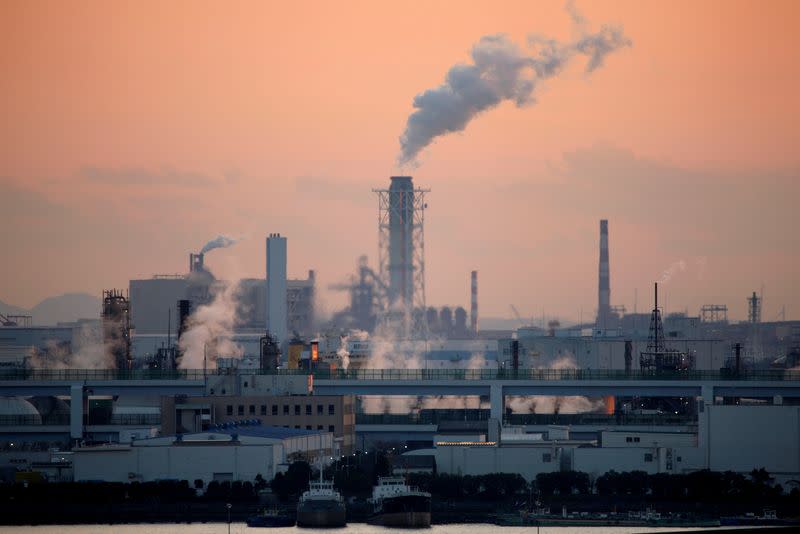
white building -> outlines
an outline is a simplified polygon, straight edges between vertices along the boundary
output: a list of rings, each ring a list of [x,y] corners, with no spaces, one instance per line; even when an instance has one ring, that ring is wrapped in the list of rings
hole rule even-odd
[[[704,405],[698,429],[684,432],[648,430],[599,430],[597,441],[572,439],[565,431],[530,434],[530,440],[523,434],[503,434],[500,444],[482,441],[438,442],[433,450],[419,450],[408,454],[435,455],[438,473],[477,475],[498,472],[519,473],[531,481],[538,473],[565,470],[583,471],[596,478],[611,470],[619,472],[639,470],[649,473],[685,473],[698,470],[731,471],[747,474],[754,469],[764,468],[781,483],[800,477],[800,406],[766,405],[756,406],[715,405]]]
[[[295,453],[310,457],[333,454],[333,435],[329,433],[270,427],[252,426],[209,432],[135,440],[128,444],[114,444],[76,448],[73,455],[74,481],[108,481],[112,482],[149,481],[171,479],[194,481],[200,478],[206,484],[212,481],[253,481],[259,473],[267,480],[271,479],[287,465]]]

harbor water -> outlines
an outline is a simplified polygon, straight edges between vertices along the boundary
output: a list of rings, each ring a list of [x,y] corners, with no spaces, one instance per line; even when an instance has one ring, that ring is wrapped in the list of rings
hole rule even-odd
[[[190,524],[62,525],[34,526],[0,526],[0,532],[7,534],[102,534],[189,534],[228,534],[228,523],[195,523]],[[481,534],[502,531],[502,534],[536,533],[543,534],[621,534],[713,530],[714,528],[703,529],[693,528],[684,529],[671,527],[554,527],[501,527],[489,524],[450,524],[446,525],[435,525],[428,529],[420,530],[432,534]],[[260,531],[279,534],[320,533],[365,534],[399,532],[408,533],[408,529],[395,529],[358,523],[350,524],[346,527],[338,529],[308,529],[295,527],[263,529],[248,528],[245,523],[231,523],[230,528],[231,534],[255,534]]]

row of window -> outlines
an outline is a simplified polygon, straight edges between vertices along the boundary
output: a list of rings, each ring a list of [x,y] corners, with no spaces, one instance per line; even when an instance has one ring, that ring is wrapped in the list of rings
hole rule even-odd
[[[636,442],[636,443],[640,442],[640,437],[632,437],[628,436],[627,438],[626,436],[626,442],[630,443],[632,442]]]
[[[325,415],[324,404],[316,404],[316,415],[320,416]],[[305,404],[305,415],[310,416],[314,412],[312,404]],[[256,415],[256,404],[250,404],[247,411],[247,415]],[[335,415],[335,404],[327,404],[327,415]],[[237,405],[237,415],[241,416],[245,416],[245,405]],[[295,403],[293,412],[295,416],[301,416],[301,405]],[[271,415],[275,416],[279,415],[279,405],[271,405]],[[282,407],[282,415],[290,415],[290,405],[284,404]],[[226,414],[230,416],[234,415],[234,405],[226,405]],[[267,416],[268,405],[262,404],[260,407],[260,415]]]
[[[328,432],[333,433],[335,433],[335,425],[329,425],[328,428]],[[324,430],[324,426],[322,425],[317,425],[316,430]],[[305,428],[307,430],[313,430],[312,425],[306,425]],[[294,428],[297,429],[301,429],[301,425],[295,425]],[[290,425],[283,425],[284,428],[290,428]]]

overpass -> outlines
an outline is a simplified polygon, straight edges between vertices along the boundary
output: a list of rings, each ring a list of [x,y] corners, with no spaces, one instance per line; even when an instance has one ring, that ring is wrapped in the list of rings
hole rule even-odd
[[[4,395],[21,396],[40,395],[69,396],[74,400],[82,399],[87,395],[204,395],[208,377],[224,375],[252,376],[256,375],[311,376],[314,392],[321,394],[332,394],[426,396],[488,396],[490,400],[490,418],[502,420],[504,397],[509,395],[530,396],[629,396],[702,398],[704,403],[713,403],[716,397],[800,398],[800,371],[784,370],[728,371],[690,371],[670,373],[612,370],[583,370],[521,369],[517,370],[415,369],[290,370],[242,369],[233,373],[228,370],[98,370],[76,369],[1,369],[0,374],[0,391]],[[72,437],[80,437],[84,402],[71,402],[70,428]]]

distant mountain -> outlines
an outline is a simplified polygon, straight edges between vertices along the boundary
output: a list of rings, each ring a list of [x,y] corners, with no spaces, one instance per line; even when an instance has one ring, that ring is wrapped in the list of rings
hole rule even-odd
[[[100,318],[102,303],[100,298],[86,293],[70,293],[57,296],[45,299],[29,310],[10,305],[0,301],[0,313],[16,315],[31,315],[33,319],[33,324],[38,326],[47,325],[54,325],[60,322],[72,322],[82,318],[96,319]]]

